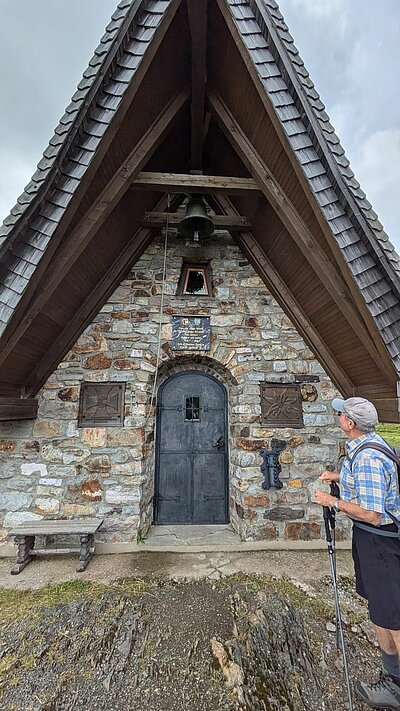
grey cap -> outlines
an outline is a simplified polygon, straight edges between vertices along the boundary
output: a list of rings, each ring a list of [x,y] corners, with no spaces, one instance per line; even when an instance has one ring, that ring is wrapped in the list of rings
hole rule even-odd
[[[337,411],[347,414],[361,429],[365,428],[369,430],[377,425],[379,421],[377,410],[373,404],[365,398],[357,397],[352,397],[345,400],[336,397],[332,402],[332,408]]]

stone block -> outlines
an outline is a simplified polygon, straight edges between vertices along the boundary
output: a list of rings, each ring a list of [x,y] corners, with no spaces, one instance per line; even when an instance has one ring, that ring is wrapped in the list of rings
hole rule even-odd
[[[93,473],[97,473],[102,476],[108,476],[111,468],[110,457],[107,455],[101,455],[97,456],[91,456],[86,460],[85,465],[88,471]]]
[[[125,488],[122,486],[116,486],[107,488],[105,498],[106,502],[110,504],[122,504],[136,503],[140,501],[140,493],[138,488]]]
[[[11,529],[20,525],[26,522],[31,521],[39,520],[43,519],[43,516],[29,511],[23,511],[19,512],[10,512],[6,514],[4,521],[4,528]]]
[[[295,448],[305,443],[304,437],[300,436],[298,437],[293,437],[289,439],[288,443],[290,447]]]
[[[305,513],[303,509],[293,509],[289,507],[281,507],[277,507],[269,510],[264,513],[263,518],[272,520],[277,521],[281,521],[296,520],[304,517]]]
[[[59,399],[63,401],[77,401],[79,397],[79,388],[77,387],[67,387],[69,388],[64,388],[60,390],[59,390],[57,394]]]
[[[41,454],[42,459],[49,462],[57,463],[61,463],[63,460],[63,454],[62,450],[58,447],[56,447],[51,444],[43,444]]]
[[[80,436],[81,442],[91,448],[97,448],[104,447],[106,442],[106,428],[82,428],[80,431]]]
[[[138,364],[132,362],[126,359],[120,358],[113,360],[113,366],[118,370],[133,370],[138,368]]]
[[[243,498],[243,502],[245,506],[250,507],[260,507],[267,508],[270,504],[270,500],[268,496],[264,495],[254,496],[248,495]]]
[[[35,513],[40,514],[47,515],[58,514],[60,507],[60,503],[58,499],[52,498],[37,498],[34,503],[34,509]]]
[[[288,465],[292,463],[293,461],[293,454],[289,451],[286,450],[279,455],[279,462],[284,465]]]
[[[107,369],[112,365],[112,359],[102,353],[94,354],[94,355],[90,356],[84,361],[83,366],[86,369],[98,370]]]
[[[246,540],[264,541],[270,541],[278,539],[278,533],[276,527],[271,523],[262,523],[264,524],[250,526],[246,531]]]
[[[107,432],[107,445],[110,447],[142,447],[144,443],[144,432],[143,428],[109,428]]]
[[[236,440],[236,446],[241,449],[248,451],[257,451],[263,448],[269,448],[269,441],[264,439],[257,440],[253,439],[244,439],[241,438]]]
[[[40,420],[35,422],[33,429],[33,435],[36,437],[58,437],[61,433],[62,427],[62,423],[57,421],[47,420]]]
[[[107,342],[103,335],[97,330],[94,330],[89,333],[82,334],[73,348],[71,352],[78,354],[83,354],[100,351],[107,351],[108,347]]]
[[[285,361],[278,361],[280,360],[273,362],[273,370],[276,372],[287,372],[287,365]]]
[[[302,383],[300,387],[301,394],[303,401],[308,402],[315,402],[318,397],[318,393],[317,389],[314,385],[307,383]]]
[[[321,525],[316,523],[304,522],[292,522],[286,524],[284,534],[285,540],[316,540],[321,538]]]
[[[38,474],[42,477],[47,475],[47,468],[46,464],[33,462],[31,463],[25,463],[21,464],[21,473],[25,476],[30,476],[34,474]]]
[[[66,503],[64,506],[64,514],[67,516],[91,516],[95,514],[95,507],[85,504],[72,504]]]
[[[21,509],[29,507],[32,501],[32,496],[28,494],[18,491],[11,491],[0,493],[0,510],[3,510],[11,512],[15,512]]]
[[[16,447],[16,442],[11,440],[0,440],[0,452],[3,452],[8,454],[13,453]]]

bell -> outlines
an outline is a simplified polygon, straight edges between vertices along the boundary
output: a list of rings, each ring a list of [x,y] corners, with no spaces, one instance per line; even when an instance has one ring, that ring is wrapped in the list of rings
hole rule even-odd
[[[179,233],[185,237],[192,237],[195,241],[199,241],[200,237],[208,237],[214,232],[214,224],[207,214],[205,202],[200,198],[191,198],[188,202],[185,216],[179,224]]]

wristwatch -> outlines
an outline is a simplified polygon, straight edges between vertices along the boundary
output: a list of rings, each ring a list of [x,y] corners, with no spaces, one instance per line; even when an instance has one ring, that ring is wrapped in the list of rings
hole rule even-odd
[[[332,507],[336,513],[340,511],[339,505],[339,501],[341,501],[337,498],[336,498],[334,503]]]

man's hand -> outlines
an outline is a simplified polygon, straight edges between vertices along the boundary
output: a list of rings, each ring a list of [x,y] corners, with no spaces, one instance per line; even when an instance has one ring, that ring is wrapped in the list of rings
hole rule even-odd
[[[325,470],[319,477],[319,480],[329,484],[332,482],[339,482],[340,478],[340,476],[337,472]]]
[[[321,490],[316,490],[315,495],[316,502],[322,506],[332,507],[334,503],[335,503],[337,499],[333,496],[326,492]]]

